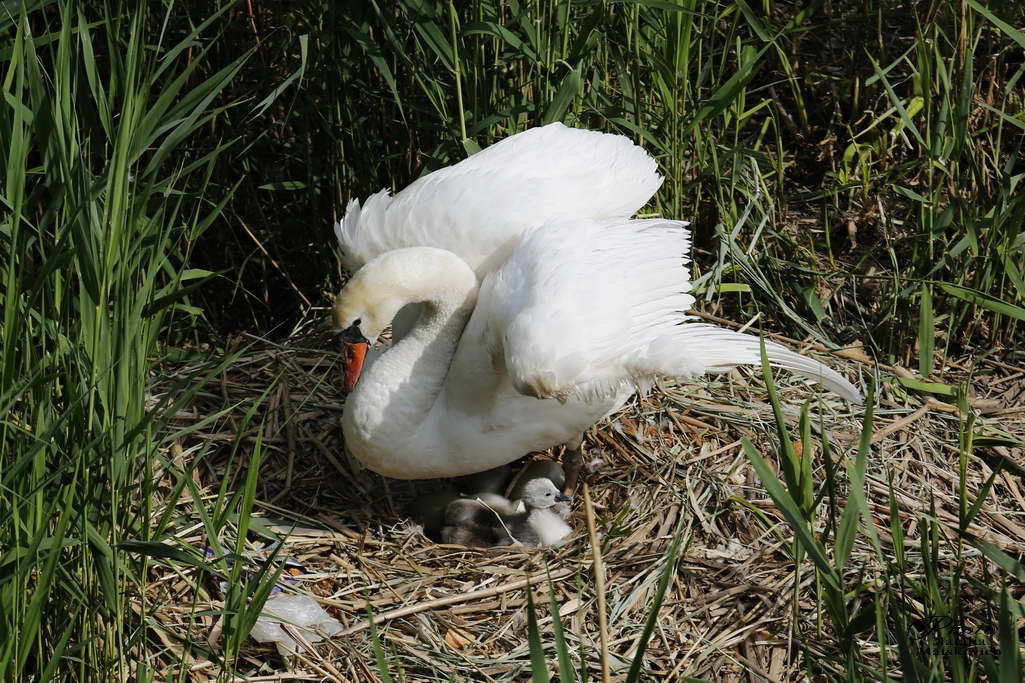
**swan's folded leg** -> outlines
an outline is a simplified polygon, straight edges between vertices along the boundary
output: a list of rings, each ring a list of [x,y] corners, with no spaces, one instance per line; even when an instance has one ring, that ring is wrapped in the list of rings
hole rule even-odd
[[[562,456],[562,463],[566,476],[563,491],[566,495],[572,495],[577,487],[579,477],[583,464],[582,448],[583,434],[582,434],[565,444],[565,450]]]
[[[563,467],[566,473],[566,478],[563,492],[567,495],[571,495],[576,489],[583,464],[583,457],[579,448],[575,449],[568,448],[563,452],[562,461]]]

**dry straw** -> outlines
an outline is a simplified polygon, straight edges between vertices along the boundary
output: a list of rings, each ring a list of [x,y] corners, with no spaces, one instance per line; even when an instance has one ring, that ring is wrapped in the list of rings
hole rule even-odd
[[[202,463],[190,471],[196,494],[165,499],[154,515],[172,515],[169,542],[185,547],[210,545],[199,508],[245,479],[248,448],[260,438],[264,454],[247,549],[265,547],[271,533],[284,538],[282,552],[307,568],[290,589],[311,594],[345,624],[344,636],[319,649],[345,680],[364,680],[373,642],[367,630],[370,607],[390,667],[415,680],[425,674],[519,681],[530,668],[525,615],[525,586],[532,586],[542,634],[551,632],[550,596],[558,607],[571,654],[596,676],[619,680],[630,666],[673,531],[682,528],[684,549],[646,652],[645,676],[674,680],[682,678],[791,680],[817,652],[827,668],[837,637],[823,620],[815,571],[792,564],[793,535],[742,453],[740,440],[747,437],[764,453],[774,452],[774,421],[760,377],[746,372],[692,384],[671,384],[631,405],[587,436],[588,457],[601,457],[606,467],[593,476],[571,521],[577,533],[559,549],[469,549],[432,543],[403,519],[401,511],[420,487],[416,483],[387,481],[362,470],[345,455],[338,419],[343,399],[337,387],[337,360],[323,335],[307,335],[276,346],[257,340],[177,418],[183,432],[170,458],[180,469],[206,448]],[[893,511],[902,525],[902,548],[910,574],[929,571],[920,551],[923,534],[938,533],[944,547],[934,562],[952,566],[960,516],[957,444],[962,423],[956,407],[908,392],[891,380],[881,386],[865,480],[868,513],[885,553],[892,553]],[[203,573],[188,567],[158,566],[147,598],[159,627],[169,633],[167,665],[185,653],[173,641],[200,638],[215,619],[197,614],[222,607]],[[968,380],[979,420],[1020,438],[1025,436],[1025,368],[1001,362],[950,361],[950,373]],[[1015,556],[1025,552],[1025,531],[1013,511],[1025,507],[1018,476],[1005,468],[967,531]],[[812,425],[823,425],[841,461],[853,455],[860,427],[859,412],[825,394],[814,401]],[[997,445],[971,460],[965,484],[973,501],[997,461],[1022,462],[1022,449]],[[862,534],[857,540],[842,575],[873,582],[881,571],[878,555]],[[251,676],[287,669],[269,650],[247,642],[237,672]],[[813,393],[809,384],[781,376],[779,389],[785,412],[796,421],[797,407]],[[188,677],[204,681],[218,671],[214,660],[192,651]],[[969,577],[983,581],[992,567],[975,551],[962,560]],[[306,659],[291,664],[290,677],[313,681],[323,668]],[[863,358],[831,363],[863,377],[879,370]],[[828,478],[817,446],[810,466],[816,486]],[[880,656],[869,632],[861,646],[868,661]],[[234,526],[228,517],[218,532],[229,545]],[[981,619],[982,599],[965,607],[971,619]],[[254,407],[258,416],[240,433],[243,413]],[[239,438],[244,446],[233,453],[225,445]],[[814,523],[822,534],[827,514]],[[173,385],[169,374],[156,387]]]

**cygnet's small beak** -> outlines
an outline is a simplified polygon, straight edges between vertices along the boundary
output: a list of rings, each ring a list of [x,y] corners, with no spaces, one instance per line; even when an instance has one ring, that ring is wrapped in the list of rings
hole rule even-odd
[[[555,502],[568,502],[572,500],[570,496],[560,493],[555,496]]]
[[[345,373],[344,388],[347,393],[352,391],[359,379],[369,347],[369,342],[362,334],[358,327],[354,325],[345,330],[338,336],[342,346],[342,352],[344,360],[344,369]]]

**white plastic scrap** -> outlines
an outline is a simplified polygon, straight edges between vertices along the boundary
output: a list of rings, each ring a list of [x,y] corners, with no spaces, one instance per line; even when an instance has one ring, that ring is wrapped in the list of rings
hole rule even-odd
[[[342,630],[342,626],[311,598],[304,595],[289,595],[279,594],[267,600],[261,614],[251,632],[251,636],[260,643],[274,642],[280,654],[284,656],[295,654],[301,645],[282,627],[282,621],[291,629],[298,632],[306,642],[315,643]]]

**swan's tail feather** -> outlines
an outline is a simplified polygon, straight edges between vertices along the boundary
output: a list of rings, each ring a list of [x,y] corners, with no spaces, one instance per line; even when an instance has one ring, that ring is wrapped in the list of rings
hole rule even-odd
[[[739,365],[761,365],[760,338],[751,335],[699,323],[684,323],[679,329],[691,357],[687,362],[701,367],[703,372],[727,371]],[[766,340],[765,344],[766,352],[770,365],[791,371],[817,382],[841,397],[855,404],[863,403],[862,394],[852,383],[832,369],[818,361],[798,354],[782,345]]]

